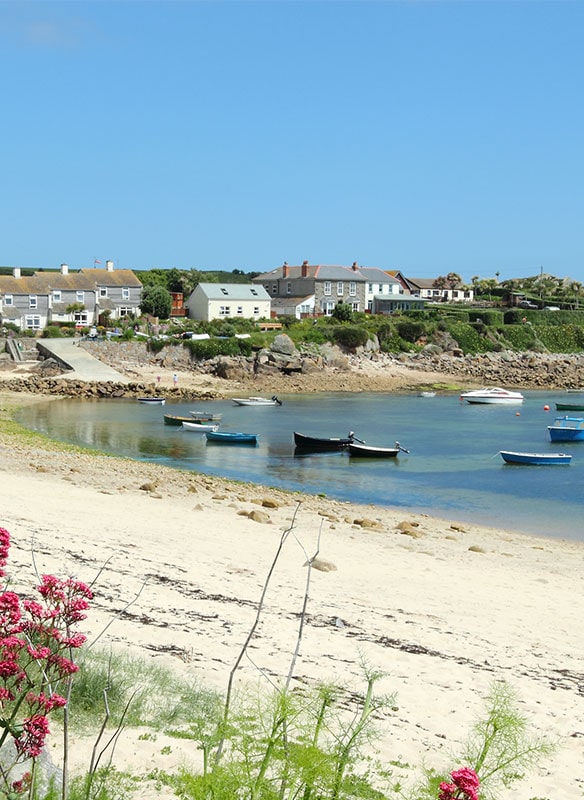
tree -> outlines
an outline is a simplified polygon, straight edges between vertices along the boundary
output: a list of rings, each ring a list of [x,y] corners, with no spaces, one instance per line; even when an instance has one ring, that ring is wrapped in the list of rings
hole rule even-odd
[[[140,308],[143,313],[150,314],[161,319],[168,319],[172,308],[172,298],[170,292],[162,286],[155,286],[144,286]]]
[[[462,281],[461,276],[457,273],[453,272],[449,272],[446,277],[446,283],[449,289],[456,289],[462,285]]]

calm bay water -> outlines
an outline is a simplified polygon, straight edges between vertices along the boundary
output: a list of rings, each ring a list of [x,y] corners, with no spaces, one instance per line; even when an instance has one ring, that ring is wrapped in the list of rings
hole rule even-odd
[[[195,402],[148,406],[129,400],[60,400],[23,409],[18,419],[26,426],[57,439],[127,457],[233,479],[328,496],[347,501],[392,506],[462,521],[479,523],[553,537],[583,540],[584,442],[561,445],[550,443],[546,426],[565,412],[555,412],[555,401],[567,401],[565,392],[525,392],[526,402],[519,407],[477,406],[461,403],[457,395],[426,397],[380,393],[340,393],[281,396],[282,407],[236,407],[229,401]],[[411,452],[389,460],[352,459],[345,453],[294,455],[294,430],[318,436],[345,436],[349,430],[372,445],[393,446],[396,439]],[[221,430],[259,433],[258,447],[207,444],[206,437],[163,424],[163,413],[186,415],[192,408],[223,413]],[[498,452],[502,449],[545,452],[565,451],[574,454],[570,466],[528,467],[505,465]]]

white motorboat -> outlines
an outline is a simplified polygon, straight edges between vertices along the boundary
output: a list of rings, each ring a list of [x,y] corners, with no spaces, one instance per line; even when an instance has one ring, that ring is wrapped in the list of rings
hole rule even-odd
[[[233,403],[239,406],[271,406],[282,405],[282,402],[275,395],[270,398],[266,398],[257,396],[252,396],[245,398],[232,398]]]
[[[499,387],[487,387],[482,389],[466,392],[460,395],[460,399],[472,404],[491,404],[514,405],[523,403],[524,397],[520,392],[507,390]]]

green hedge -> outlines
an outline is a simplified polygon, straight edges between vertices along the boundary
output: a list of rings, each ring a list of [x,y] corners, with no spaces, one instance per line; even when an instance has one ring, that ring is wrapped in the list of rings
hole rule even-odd
[[[345,325],[333,329],[333,337],[335,342],[339,345],[351,349],[355,349],[360,346],[364,346],[369,338],[367,330],[364,327]]]
[[[499,350],[500,346],[490,340],[481,334],[472,324],[464,323],[450,323],[447,327],[448,331],[457,342],[464,354],[474,354]],[[476,327],[483,327],[479,325]]]
[[[498,326],[504,324],[504,315],[502,311],[493,309],[477,309],[475,310],[469,310],[468,314],[467,314],[469,322],[475,322],[479,321],[488,326]]]
[[[584,348],[584,327],[577,325],[542,325],[537,327],[537,336],[542,343],[550,352],[561,353],[573,353],[582,351]]]
[[[229,356],[250,355],[252,351],[252,345],[250,340],[233,338],[225,339],[212,338],[204,340],[186,340],[185,345],[189,350],[192,357],[197,360],[207,360],[222,355]]]

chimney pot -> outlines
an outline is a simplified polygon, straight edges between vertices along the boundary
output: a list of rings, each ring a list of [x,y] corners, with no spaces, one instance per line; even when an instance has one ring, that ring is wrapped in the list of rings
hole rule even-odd
[[[352,269],[353,271],[357,271],[358,269],[358,264],[355,260],[352,265]]]
[[[106,270],[109,272],[113,272],[114,270],[114,264],[112,260],[106,260]]]
[[[21,276],[21,268],[19,267],[14,267],[13,270],[13,277],[16,278],[20,278]]]
[[[61,274],[66,275],[68,274],[69,267],[68,266],[66,263],[62,263],[60,268],[61,272]]]

